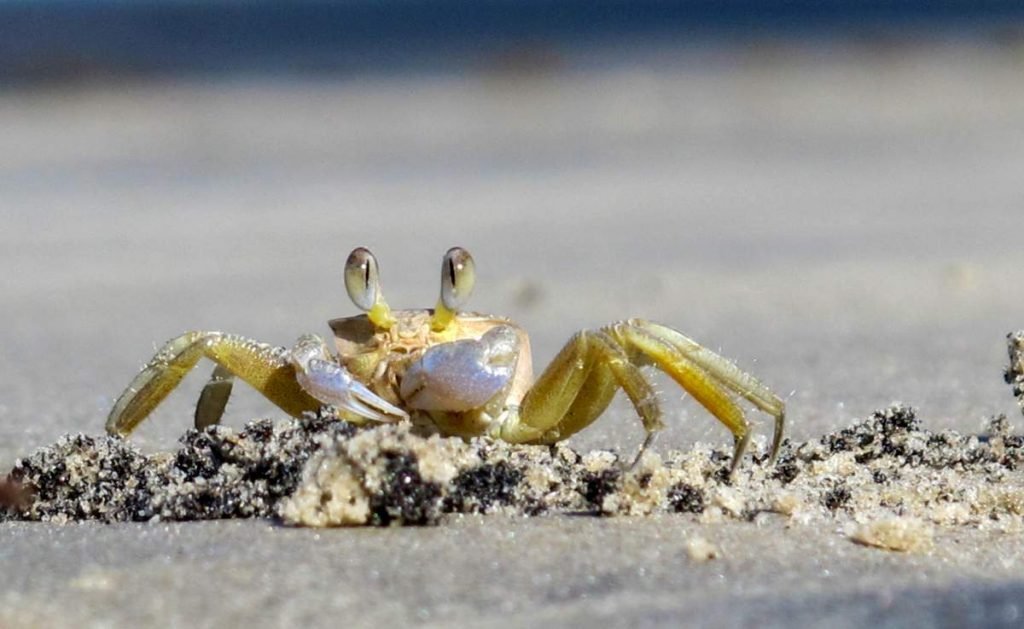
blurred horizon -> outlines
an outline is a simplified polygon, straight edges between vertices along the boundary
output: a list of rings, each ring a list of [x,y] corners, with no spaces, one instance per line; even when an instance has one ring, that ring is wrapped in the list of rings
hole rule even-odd
[[[936,39],[969,40],[1016,46],[1024,44],[1024,3],[995,0],[867,0],[862,2],[762,0],[621,1],[543,0],[474,2],[470,0],[313,2],[194,2],[163,0],[135,3],[120,1],[0,0],[0,87],[154,78],[265,76],[355,76],[371,73],[437,72],[531,72],[608,63],[624,55],[703,46],[789,41],[820,43],[850,42],[888,48]]]

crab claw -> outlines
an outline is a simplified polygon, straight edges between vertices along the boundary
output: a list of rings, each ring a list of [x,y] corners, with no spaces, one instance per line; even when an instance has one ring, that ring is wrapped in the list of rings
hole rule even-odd
[[[410,366],[401,383],[400,394],[409,407],[416,409],[461,412],[482,407],[508,385],[515,371],[518,354],[518,342],[514,331],[505,325],[490,329],[478,340],[466,339],[434,346],[427,350],[419,360]]]
[[[295,369],[296,379],[304,390],[318,400],[367,419],[382,422],[388,422],[409,418],[407,413],[378,396],[363,384],[355,379],[343,366],[332,360],[322,339],[314,335],[303,335],[290,352],[290,360]]]

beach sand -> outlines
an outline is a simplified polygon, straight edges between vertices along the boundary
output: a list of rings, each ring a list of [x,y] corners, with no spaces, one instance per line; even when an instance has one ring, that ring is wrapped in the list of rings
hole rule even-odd
[[[480,277],[471,308],[512,316],[531,332],[538,370],[576,330],[635,315],[673,325],[758,376],[787,400],[792,444],[814,443],[902,402],[932,435],[957,430],[962,452],[992,452],[992,419],[1005,414],[1004,435],[1019,436],[1023,418],[1002,374],[1007,365],[1006,333],[1022,328],[1019,170],[1024,160],[1024,57],[1015,45],[959,43],[880,48],[869,45],[668,50],[602,68],[566,66],[530,74],[356,78],[334,82],[153,83],[11,92],[0,95],[3,290],[0,368],[0,468],[70,433],[100,437],[109,405],[161,342],[187,329],[223,329],[287,347],[302,332],[325,333],[325,320],[350,313],[339,267],[353,246],[368,245],[381,261],[384,290],[396,308],[433,305],[441,253],[456,243],[474,252]],[[700,488],[703,512],[633,514],[603,500],[580,513],[445,515],[435,526],[315,529],[286,526],[274,518],[206,522],[78,523],[3,522],[0,624],[58,626],[145,623],[267,626],[327,622],[515,626],[543,622],[575,626],[753,625],[999,626],[1020,623],[1024,546],[1019,528],[1019,468],[977,469],[977,486],[1005,492],[997,517],[886,508],[885,518],[856,519],[864,484],[838,491],[842,465],[859,447],[807,461],[792,482],[807,492],[792,512],[724,494],[770,472],[747,459],[733,487],[713,480]],[[671,467],[673,450],[698,456],[728,449],[729,433],[666,379],[657,380],[669,424],[651,452]],[[208,366],[184,383],[131,440],[143,457],[172,452],[188,427]],[[635,452],[643,433],[626,403],[617,399],[605,417],[566,445],[576,451]],[[224,421],[236,433],[255,417],[284,422],[280,412],[240,385]],[[771,422],[752,412],[761,449]],[[963,466],[933,472],[953,483]]]

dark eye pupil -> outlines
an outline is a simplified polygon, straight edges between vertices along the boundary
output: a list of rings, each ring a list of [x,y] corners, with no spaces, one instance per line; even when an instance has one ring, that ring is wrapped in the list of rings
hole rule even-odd
[[[456,281],[456,270],[454,260],[450,259],[448,261],[448,268],[449,280],[451,285],[454,290]]]

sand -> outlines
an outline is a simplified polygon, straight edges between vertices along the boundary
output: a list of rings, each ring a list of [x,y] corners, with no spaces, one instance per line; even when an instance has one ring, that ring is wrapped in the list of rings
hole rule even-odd
[[[415,434],[408,423],[359,429],[337,420],[317,416],[275,424],[269,420],[251,423],[242,432],[218,426],[187,432],[177,452],[146,456],[120,437],[70,436],[17,462],[7,479],[23,489],[3,514],[11,518],[63,523],[92,519],[108,522],[220,519],[258,517],[273,518],[284,524],[318,527],[373,525],[443,525],[451,514],[499,514],[519,517],[587,513],[602,516],[690,513],[709,526],[730,518],[751,523],[763,515],[782,514],[793,527],[843,528],[855,542],[884,549],[918,552],[931,551],[932,526],[973,528],[1019,534],[1024,528],[1024,436],[1010,434],[1006,417],[995,417],[986,433],[978,436],[925,430],[910,408],[895,406],[840,431],[801,444],[787,441],[776,464],[768,464],[766,453],[730,476],[728,451],[699,446],[687,452],[647,453],[635,467],[611,450],[580,453],[567,446],[517,446],[484,439],[469,440]]]
[[[1019,178],[1024,132],[1020,53],[1012,42],[890,46],[853,42],[822,49],[781,44],[634,53],[607,68],[573,62],[539,75],[360,77],[334,82],[309,81],[108,85],[0,93],[1,153],[0,310],[0,470],[80,432],[98,445],[109,406],[159,343],[187,329],[222,329],[283,346],[352,310],[341,287],[340,266],[351,247],[366,244],[380,257],[385,293],[396,307],[427,306],[436,299],[439,256],[455,243],[472,250],[481,276],[471,307],[514,317],[530,331],[538,367],[576,330],[635,315],[667,323],[738,362],[788,399],[793,478],[787,486],[749,459],[731,487],[715,478],[729,435],[668,381],[658,381],[669,425],[652,451],[670,483],[646,501],[622,501],[628,479],[608,483],[599,504],[577,491],[564,494],[586,508],[533,515],[443,512],[434,525],[316,528],[285,525],[283,515],[211,521],[161,522],[143,522],[0,522],[0,625],[19,626],[354,624],[512,626],[676,626],[681,622],[719,626],[1009,626],[1020,622],[1024,552],[1013,493],[1020,479],[996,454],[996,442],[1021,435],[1021,415],[1000,373],[1007,365],[1005,333],[1024,324],[1020,293]],[[146,470],[178,450],[209,365],[186,381],[127,444]],[[594,450],[633,454],[642,434],[627,405],[617,402],[597,424],[565,445],[582,458]],[[871,443],[835,450],[822,436],[886,436],[874,414],[893,410],[914,408],[914,421],[889,436],[906,449],[857,463]],[[277,431],[289,426],[279,412],[241,385],[227,412],[222,437],[243,435],[253,417]],[[462,511],[503,476],[492,469],[465,476]],[[264,509],[281,503],[284,486],[265,485],[262,504],[247,497],[212,508]],[[958,466],[942,470],[914,458],[933,438]],[[915,487],[936,490],[908,497],[897,480],[867,478],[884,465]],[[1004,496],[954,491],[965,477],[970,488],[1008,488]],[[687,460],[695,474],[683,488],[674,481]],[[754,413],[760,449],[771,424]],[[650,514],[628,514],[633,504],[651,504]],[[275,477],[301,483],[302,469]],[[406,513],[384,505],[392,524]]]

